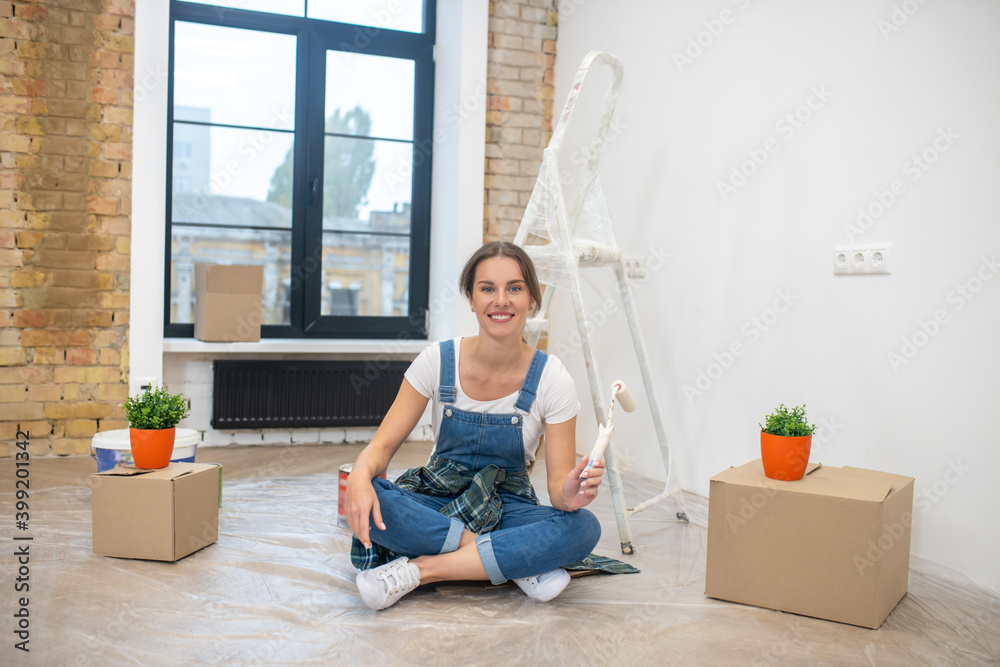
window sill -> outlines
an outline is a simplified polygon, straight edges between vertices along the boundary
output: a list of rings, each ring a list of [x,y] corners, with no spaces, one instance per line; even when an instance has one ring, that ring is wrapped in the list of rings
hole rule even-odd
[[[393,355],[414,356],[433,343],[433,341],[419,340],[329,339],[322,340],[306,339],[279,339],[275,338],[263,339],[258,342],[244,342],[230,343],[201,341],[193,338],[164,338],[163,343],[163,353],[196,354],[315,354],[320,353],[362,355],[370,356],[379,355]]]

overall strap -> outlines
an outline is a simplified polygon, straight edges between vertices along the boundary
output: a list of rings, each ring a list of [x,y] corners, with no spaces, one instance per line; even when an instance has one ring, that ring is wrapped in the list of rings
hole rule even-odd
[[[457,395],[455,383],[455,359],[454,340],[450,339],[439,343],[440,355],[439,399],[441,403],[451,404],[455,402]]]
[[[526,376],[515,404],[515,408],[524,412],[529,412],[535,399],[540,379],[548,358],[546,353],[536,350],[534,354]]]

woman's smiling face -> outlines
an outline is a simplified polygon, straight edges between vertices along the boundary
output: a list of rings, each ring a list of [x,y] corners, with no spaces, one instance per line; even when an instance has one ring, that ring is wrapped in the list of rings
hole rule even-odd
[[[528,315],[532,307],[531,299],[518,263],[510,257],[498,256],[481,261],[477,267],[470,302],[479,322],[481,332],[500,337],[511,335],[520,336]]]

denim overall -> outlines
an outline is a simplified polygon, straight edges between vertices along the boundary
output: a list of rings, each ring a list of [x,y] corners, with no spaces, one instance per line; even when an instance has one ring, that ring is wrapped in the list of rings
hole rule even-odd
[[[502,518],[494,531],[477,536],[476,543],[482,562],[491,581],[496,584],[512,579],[538,575],[587,556],[600,538],[600,526],[593,514],[584,509],[568,512],[537,504],[529,485],[527,494],[516,494],[501,490]],[[456,396],[456,373],[454,341],[441,342],[440,400],[443,412],[438,440],[427,473],[433,476],[435,463],[454,462],[476,472],[493,464],[510,475],[526,475],[522,423],[533,403],[548,355],[536,350],[515,404],[515,412],[506,414],[482,413],[461,410],[453,406]],[[400,555],[412,557],[450,552],[457,549],[465,527],[464,523],[437,511],[455,500],[455,496],[426,495],[403,489],[380,477],[373,481],[386,529],[371,528],[370,540]]]

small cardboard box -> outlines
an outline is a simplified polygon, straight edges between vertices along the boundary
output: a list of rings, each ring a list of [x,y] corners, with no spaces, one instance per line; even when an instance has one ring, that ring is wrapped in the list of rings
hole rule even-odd
[[[914,478],[851,467],[840,468],[811,464],[801,481],[778,481],[766,478],[760,460],[729,469],[710,480],[706,596],[877,629],[907,591]]]
[[[214,342],[259,341],[261,324],[263,317],[262,297],[263,279],[263,266],[236,266],[197,264],[195,268],[196,306],[194,337],[200,340]]]
[[[222,468],[219,464],[171,463],[164,469],[146,470],[120,465],[111,470],[92,475],[92,523],[93,551],[99,555],[147,560],[176,561],[216,541],[218,537],[218,512],[221,498]]]

